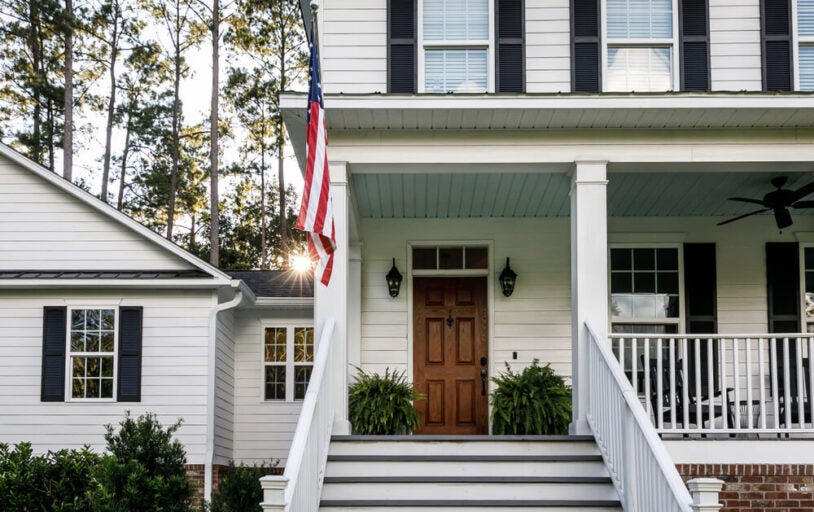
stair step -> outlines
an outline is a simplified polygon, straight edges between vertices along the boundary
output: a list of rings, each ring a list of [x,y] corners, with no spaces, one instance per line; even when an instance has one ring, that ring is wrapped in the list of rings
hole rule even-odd
[[[622,512],[621,503],[617,500],[400,500],[396,501],[388,500],[323,500],[320,507],[320,511],[325,512],[396,512],[425,511],[429,509],[442,509],[446,512],[486,512],[491,510],[508,508],[525,512],[537,511],[550,512],[574,512],[574,509],[593,512]]]
[[[390,476],[509,476],[547,477],[552,476],[608,477],[608,472],[601,460],[573,461],[550,460],[540,461],[496,461],[479,459],[460,461],[446,459],[432,460],[422,457],[412,461],[394,463],[391,459],[385,457],[380,459],[364,460],[345,459],[328,461],[325,477]]]
[[[395,462],[602,462],[602,457],[598,455],[473,455],[379,455],[372,454],[368,455],[336,455],[328,454],[328,462],[338,461],[374,462],[378,461]]]
[[[522,476],[349,476],[335,477],[327,476],[323,479],[325,484],[375,483],[433,483],[437,482],[460,483],[516,483],[539,484],[612,484],[612,480],[608,477],[589,477],[549,476],[536,477]]]
[[[450,436],[395,436],[382,438],[370,436],[349,436],[345,437],[334,437],[329,450],[330,455],[357,455],[370,454],[411,455],[532,455],[540,454],[551,455],[563,454],[599,455],[600,453],[593,440],[563,436],[552,437],[526,436],[503,439],[498,436],[485,436],[471,442],[465,438]]]
[[[510,482],[476,483],[460,483],[440,481],[416,484],[411,482],[401,483],[385,483],[367,482],[324,485],[322,492],[322,501],[363,499],[369,500],[410,500],[418,495],[424,500],[445,500],[465,497],[469,500],[487,500],[497,498],[519,500],[529,500],[542,499],[567,501],[576,496],[584,500],[602,500],[611,501],[618,497],[612,485],[606,483],[598,484],[594,483],[576,484],[549,483],[537,484]]]

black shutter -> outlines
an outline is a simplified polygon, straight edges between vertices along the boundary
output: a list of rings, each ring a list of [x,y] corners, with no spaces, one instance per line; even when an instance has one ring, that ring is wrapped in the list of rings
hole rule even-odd
[[[681,90],[686,91],[710,91],[710,74],[708,6],[707,0],[682,0],[679,5],[680,13],[680,36]]]
[[[56,401],[61,402],[65,400],[65,365],[66,351],[67,307],[45,307],[43,314],[43,348],[41,386],[41,401]]]
[[[571,0],[571,18],[572,22],[571,31],[572,53],[572,92],[599,92],[601,88],[600,57],[600,13],[599,0]]]
[[[496,57],[497,61],[496,92],[511,92],[522,93],[525,89],[524,24],[524,0],[496,0],[495,4],[496,14],[496,42],[497,46]]]
[[[763,86],[765,91],[792,91],[792,66],[790,4],[790,0],[761,0],[761,26],[763,77]]]
[[[686,313],[686,333],[691,334],[715,334],[717,330],[717,296],[716,247],[714,243],[688,243],[683,246],[685,303]],[[699,355],[702,372],[700,378],[703,395],[708,395],[709,386],[709,375],[707,371],[708,353],[711,346],[713,359],[713,389],[717,392],[720,387],[718,377],[718,342],[699,337]],[[696,346],[693,338],[688,344],[688,360],[689,382],[695,382],[696,376],[695,358]],[[691,387],[690,392],[694,395],[695,389]]]
[[[766,243],[766,261],[768,316],[768,327],[770,333],[793,333],[800,332],[800,293],[799,248],[797,243]]]
[[[415,0],[388,0],[388,93],[416,93],[416,17]]]
[[[143,307],[120,307],[119,311],[118,384],[117,400],[121,402],[139,402],[141,398],[140,392],[141,384],[142,325]]]

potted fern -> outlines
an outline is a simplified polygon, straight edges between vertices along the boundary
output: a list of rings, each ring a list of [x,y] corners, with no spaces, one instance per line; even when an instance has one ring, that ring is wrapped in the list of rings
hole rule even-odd
[[[414,401],[424,399],[424,396],[416,392],[412,384],[407,381],[404,372],[386,370],[385,375],[368,373],[357,367],[357,374],[349,389],[349,414],[354,433],[365,435],[384,435],[411,434],[419,425],[418,415],[413,406]]]
[[[491,417],[493,433],[497,435],[558,435],[567,434],[571,416],[571,389],[565,383],[563,378],[555,373],[548,365],[541,367],[537,359],[520,373],[513,372],[507,362],[506,371],[491,380],[498,386],[492,393],[492,412]]]

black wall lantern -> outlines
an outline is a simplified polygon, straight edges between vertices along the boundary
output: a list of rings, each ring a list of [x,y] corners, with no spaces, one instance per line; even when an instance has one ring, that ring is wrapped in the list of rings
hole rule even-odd
[[[507,256],[506,265],[499,277],[499,281],[501,286],[503,295],[507,297],[511,296],[514,290],[516,281],[517,275],[511,268],[509,263],[509,259]]]
[[[396,298],[399,293],[402,280],[402,275],[398,270],[395,265],[395,260],[393,257],[393,264],[390,270],[386,276],[386,278],[390,296]]]

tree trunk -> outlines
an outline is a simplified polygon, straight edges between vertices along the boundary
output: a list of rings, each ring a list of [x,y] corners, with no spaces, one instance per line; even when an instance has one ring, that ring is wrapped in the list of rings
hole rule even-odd
[[[55,152],[54,148],[55,144],[55,108],[53,98],[49,96],[46,109],[46,123],[47,139],[48,143],[47,147],[48,157],[48,169],[55,173]]]
[[[278,128],[277,132],[278,136],[277,147],[278,145],[278,168],[279,202],[280,230],[281,248],[284,268],[288,268],[289,264],[288,229],[287,225],[286,208],[286,196],[284,170],[285,166],[284,157],[285,135],[285,129],[281,114],[277,118]],[[285,91],[286,83],[286,68],[285,64],[286,54],[286,38],[284,12],[284,7],[281,3],[280,11],[281,15],[280,64],[281,86],[281,91]]]
[[[180,23],[180,6],[176,11],[176,27],[175,38],[173,42],[175,54],[174,57],[174,84],[172,118],[172,139],[170,189],[169,194],[167,229],[166,239],[172,240],[174,223],[175,207],[179,173],[180,147],[180,103],[179,92],[181,76],[181,49],[180,34],[181,30]]]
[[[261,209],[260,213],[261,225],[261,269],[264,270],[268,269],[267,246],[267,234],[266,195],[265,172],[265,143],[264,138],[261,141],[261,164],[260,168],[261,188]],[[263,138],[265,135],[265,128],[263,131]]]
[[[218,179],[219,168],[218,164],[219,148],[218,140],[219,108],[219,33],[220,13],[219,0],[213,0],[212,15],[212,80],[210,126],[211,137],[210,146],[210,215],[211,219],[210,232],[210,263],[217,268],[219,262],[219,200]]]
[[[36,76],[42,76],[42,56],[41,41],[39,35],[39,26],[41,22],[39,18],[38,3],[33,1],[29,3],[29,20],[31,25],[31,29],[29,33],[29,48],[31,52],[32,68]],[[42,108],[42,99],[39,86],[35,85],[32,92],[34,97],[33,126],[33,144],[31,157],[37,163],[41,165],[44,163],[42,157],[42,128],[41,124]]]
[[[63,178],[70,182],[72,181],[73,152],[73,36],[74,22],[72,0],[65,0],[65,71],[64,114],[63,162]]]
[[[101,192],[101,198],[106,204],[108,201],[108,189],[110,172],[111,152],[111,145],[114,117],[116,97],[116,77],[115,70],[118,53],[118,22],[120,17],[118,11],[119,7],[117,2],[114,7],[115,11],[112,13],[113,23],[111,38],[109,42],[110,46],[110,51],[108,64],[109,68],[110,92],[107,108],[106,133],[105,138],[105,146]]]
[[[120,179],[117,204],[117,208],[120,212],[123,207],[123,201],[126,184],[126,176],[127,160],[129,155],[131,132],[130,119],[128,118],[126,129],[125,140],[122,155],[120,174]]]

